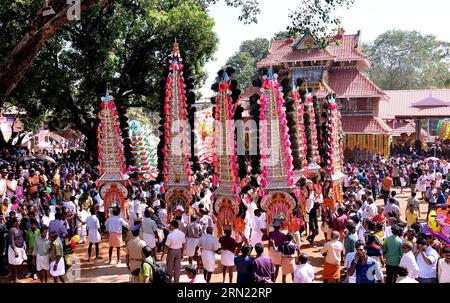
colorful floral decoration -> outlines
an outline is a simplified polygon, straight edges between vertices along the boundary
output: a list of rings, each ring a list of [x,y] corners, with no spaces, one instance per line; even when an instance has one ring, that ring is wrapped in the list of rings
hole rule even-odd
[[[270,68],[267,76],[264,77],[263,85],[261,90],[260,105],[261,106],[260,115],[261,126],[260,133],[260,147],[262,174],[260,183],[262,187],[260,194],[264,196],[264,189],[271,188],[277,188],[281,186],[287,188],[291,188],[294,184],[293,158],[291,151],[291,145],[284,104],[282,89],[277,81],[278,75],[273,73],[272,68]]]
[[[226,71],[222,70],[218,71],[218,76],[219,82],[212,87],[217,94],[214,98],[214,104],[217,104],[214,108],[215,127],[214,136],[214,153],[212,165],[214,172],[212,182],[215,187],[219,186],[218,195],[233,195],[237,203],[240,203],[240,182],[238,162],[236,135],[234,121],[237,103],[241,91],[237,89],[237,82],[231,80],[230,76],[234,73],[234,69],[228,67]]]
[[[312,94],[309,92],[301,92],[301,96],[303,101],[304,107],[304,120],[305,130],[307,142],[307,148],[308,170],[316,169],[321,162],[318,149],[319,147],[318,145],[317,128]]]
[[[447,204],[434,210],[430,211],[428,218],[427,226],[426,231],[441,241],[445,243],[446,246],[450,245],[450,208]]]
[[[298,141],[297,145],[298,145],[300,162],[297,168],[294,161],[294,169],[299,170],[304,170],[304,174],[307,178],[308,176],[307,168],[308,164],[307,155],[308,151],[306,131],[304,119],[305,113],[305,106],[302,100],[298,87],[302,86],[300,80],[297,84],[293,81],[293,88],[291,93],[291,97],[294,102],[294,115],[296,122],[296,127],[298,135],[297,140]]]
[[[440,120],[438,121],[437,134],[439,134],[439,139],[442,141],[449,140],[450,138],[450,119],[443,119],[445,120]]]
[[[126,200],[128,191],[124,184],[127,179],[124,154],[122,134],[119,126],[117,109],[114,103],[114,98],[108,94],[101,98],[101,109],[97,116],[100,121],[97,131],[99,169],[100,177],[98,181],[100,195],[104,201],[105,207],[108,211],[113,202],[119,203],[121,208],[126,207]],[[109,216],[109,211],[104,213]]]
[[[150,140],[150,135],[147,129],[141,125],[138,121],[134,120],[130,122],[130,126],[129,131],[130,135],[133,158],[134,165],[130,167],[131,172],[137,172],[140,177],[146,179],[150,178],[150,174],[155,172],[157,163],[156,154],[156,146],[152,148]]]
[[[169,71],[167,75],[164,95],[163,116],[164,117],[162,155],[163,158],[161,174],[164,183],[163,192],[167,190],[167,185],[177,185],[186,186],[190,185],[192,181],[190,160],[191,156],[191,135],[188,123],[188,117],[186,92],[185,87],[186,87],[183,76],[183,66],[178,44],[176,41],[173,45],[173,50],[169,62]]]
[[[114,102],[114,98],[107,93],[106,96],[102,97],[101,108],[100,112],[98,114],[98,118],[100,122],[97,132],[98,146],[99,172],[101,176],[106,172],[120,172],[121,174],[125,173],[125,159],[123,153],[123,141],[118,121],[118,116],[116,107]]]
[[[212,102],[216,105],[214,108],[215,127],[214,132],[214,153],[212,166],[214,171],[213,180],[213,186],[219,188],[215,192],[212,198],[214,202],[214,213],[216,217],[216,221],[218,236],[222,235],[224,226],[228,226],[238,233],[239,225],[235,218],[239,212],[240,196],[240,186],[239,163],[237,155],[236,129],[234,123],[240,91],[237,87],[237,82],[231,79],[235,69],[231,68],[217,72],[219,81],[211,87],[217,93]]]

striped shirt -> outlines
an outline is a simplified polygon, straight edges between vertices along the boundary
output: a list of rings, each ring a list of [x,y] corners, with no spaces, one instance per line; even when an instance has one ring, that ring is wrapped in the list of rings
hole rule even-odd
[[[419,267],[419,278],[436,278],[436,268],[437,262],[439,257],[437,252],[432,247],[428,246],[425,252],[425,255],[432,261],[431,265],[427,264],[422,256],[422,254],[420,251],[416,258],[417,264]]]
[[[450,283],[450,264],[446,262],[446,261],[444,258],[439,260],[438,269],[438,275],[439,283]]]

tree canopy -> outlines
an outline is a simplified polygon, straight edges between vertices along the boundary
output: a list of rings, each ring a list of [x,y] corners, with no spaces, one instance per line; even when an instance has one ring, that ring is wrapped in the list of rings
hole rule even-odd
[[[233,78],[238,82],[242,91],[251,86],[253,78],[255,78],[258,74],[258,70],[256,66],[256,63],[266,57],[268,52],[270,41],[261,37],[256,39],[243,41],[240,46],[239,51],[237,52],[227,60],[226,65],[235,68],[236,72],[233,74]]]
[[[1,62],[0,69],[0,107],[15,89],[47,40],[60,30],[64,28],[69,21],[68,14],[73,8],[63,0],[23,0],[19,1],[0,1],[0,58]],[[301,2],[297,10],[291,12],[290,17],[292,23],[289,29],[292,35],[310,33],[316,36],[322,44],[326,44],[326,39],[320,39],[328,36],[330,30],[335,31],[333,27],[339,25],[341,19],[334,14],[338,7],[351,5],[354,0],[306,0]],[[186,4],[193,5],[207,11],[210,6],[220,0],[123,0],[123,5],[136,6],[147,4],[154,7]],[[260,12],[258,0],[222,0],[229,6],[240,8],[242,12],[238,19],[246,23],[257,22],[257,16]],[[112,0],[80,0],[80,11],[84,19],[84,11],[94,7],[101,8],[106,6]],[[42,13],[46,10],[48,4],[54,9],[54,15],[46,15]],[[78,23],[78,21],[73,21],[69,23]]]
[[[53,128],[60,128],[70,125],[79,130],[88,138],[88,146],[95,148],[97,122],[96,117],[99,107],[100,97],[108,92],[115,97],[118,108],[142,107],[151,110],[159,109],[159,98],[162,67],[171,51],[174,38],[178,40],[183,57],[193,67],[196,83],[201,83],[205,76],[203,66],[212,56],[216,50],[218,39],[213,31],[214,21],[201,6],[191,1],[132,1],[110,0],[107,6],[96,6],[86,11],[80,22],[70,24],[47,41],[10,100],[13,105],[23,109],[30,115],[37,118],[46,115],[49,125]]]
[[[449,70],[450,54],[450,43],[446,42],[440,41],[433,35],[424,35],[416,31],[390,30],[378,36],[373,42],[363,46],[365,54],[367,55],[372,65],[368,72],[370,79],[383,89],[388,90],[413,89],[438,88],[450,87],[450,74]]]

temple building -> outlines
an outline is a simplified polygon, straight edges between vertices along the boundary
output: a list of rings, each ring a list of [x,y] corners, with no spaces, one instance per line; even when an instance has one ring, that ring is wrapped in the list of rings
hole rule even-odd
[[[362,73],[370,67],[370,63],[360,49],[360,32],[354,35],[344,35],[344,30],[340,29],[337,35],[331,38],[331,44],[323,50],[316,46],[313,38],[307,35],[300,39],[273,40],[266,58],[257,63],[257,67],[264,70],[272,66],[279,75],[280,84],[285,77],[291,80],[300,78],[304,79],[303,89],[308,88],[319,100],[323,100],[329,95],[335,95],[342,115],[342,127],[344,135],[344,151],[346,159],[364,158],[368,159],[376,155],[385,156],[389,155],[392,138],[392,128],[379,117],[379,105],[382,100],[389,100],[382,90]],[[255,93],[255,88],[250,88],[253,92],[244,93],[243,97]]]

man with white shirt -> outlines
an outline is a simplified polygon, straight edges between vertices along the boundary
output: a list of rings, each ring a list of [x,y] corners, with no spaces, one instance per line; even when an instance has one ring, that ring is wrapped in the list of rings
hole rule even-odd
[[[418,283],[418,281],[410,277],[406,268],[402,267],[398,267],[397,270],[398,277],[396,281],[396,283]]]
[[[106,231],[105,226],[105,213],[104,202],[99,193],[96,189],[94,192],[94,201],[98,210],[97,212],[97,216],[98,216],[101,228],[101,231],[104,232]]]
[[[109,234],[109,260],[108,264],[110,264],[112,259],[112,253],[114,247],[117,251],[117,264],[121,263],[120,262],[120,249],[123,245],[122,240],[122,227],[129,228],[129,225],[123,218],[119,217],[121,211],[117,208],[114,208],[112,215],[106,222],[106,228]]]
[[[444,258],[441,258],[438,262],[437,269],[438,275],[438,279],[439,283],[450,283],[450,248],[446,247],[443,252],[444,254]]]
[[[6,169],[3,169],[0,178],[0,198],[4,199],[6,195],[7,186],[6,185],[6,174],[8,173]]]
[[[416,253],[415,253],[418,266],[419,266],[419,276],[416,280],[420,283],[436,283],[437,277],[436,267],[439,257],[438,253],[429,245],[426,239],[423,238],[418,240]]]
[[[362,185],[358,185],[357,198],[357,199],[361,201],[362,200],[362,196],[365,194],[365,190],[363,189]]]
[[[371,220],[377,213],[377,207],[374,202],[373,197],[367,197],[367,204],[363,204],[362,209],[363,207],[363,219],[367,219]]]
[[[266,225],[262,218],[262,214],[260,210],[256,209],[254,212],[254,216],[252,222],[251,229],[252,227],[250,239],[251,239],[251,245],[254,246],[258,243],[262,243],[262,236],[263,236]]]
[[[419,267],[417,263],[416,258],[413,252],[413,245],[410,241],[405,241],[402,246],[403,250],[403,254],[398,267],[402,267],[408,270],[408,275],[410,278],[417,279],[419,275]]]
[[[162,260],[165,253],[167,253],[166,268],[168,275],[172,278],[174,283],[179,283],[180,272],[181,268],[181,262],[183,257],[183,253],[185,246],[186,239],[184,233],[179,230],[179,223],[174,219],[169,226],[170,231],[168,236],[167,236],[165,249],[161,257]]]
[[[296,283],[313,283],[315,275],[315,272],[313,267],[308,263],[307,264],[308,259],[308,255],[304,253],[302,253],[299,258],[299,260],[300,264],[296,266],[296,268],[294,272],[294,277],[293,282]]]
[[[384,238],[387,238],[393,235],[392,230],[392,226],[394,226],[398,224],[398,220],[394,217],[388,217],[388,223],[386,228],[385,229]]]
[[[148,207],[144,212],[144,217],[142,221],[143,240],[145,241],[147,245],[152,251],[152,255],[155,260],[156,260],[156,240],[158,237],[158,232],[157,234],[158,229],[157,225],[155,221],[151,219],[151,215],[153,214],[153,209],[152,209]]]
[[[355,242],[355,251],[346,254],[346,255],[344,263],[344,268],[346,268],[347,273],[347,277],[346,279],[347,283],[356,283],[356,273],[352,273],[354,274],[350,276],[348,274],[348,270],[349,270],[356,255],[356,248],[362,246],[360,245],[364,245],[364,242],[360,240],[359,240]]]
[[[162,196],[159,194],[157,194],[157,196],[156,201],[155,199],[152,203],[152,208],[156,207],[160,207],[161,203],[160,199],[161,199]]]
[[[358,223],[356,227],[357,236],[357,240],[361,241],[364,245],[365,243],[365,234],[368,229],[368,224],[369,220],[367,219],[363,219],[363,221]]]

